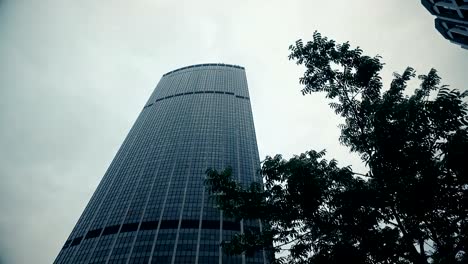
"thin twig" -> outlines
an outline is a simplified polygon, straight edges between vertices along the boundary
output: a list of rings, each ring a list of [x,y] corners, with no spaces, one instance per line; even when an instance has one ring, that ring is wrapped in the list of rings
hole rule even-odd
[[[309,231],[305,233],[292,240],[288,242],[286,242],[282,244],[274,246],[274,248],[279,248],[283,246],[287,245],[293,242],[303,238],[306,235],[311,233],[313,231]]]

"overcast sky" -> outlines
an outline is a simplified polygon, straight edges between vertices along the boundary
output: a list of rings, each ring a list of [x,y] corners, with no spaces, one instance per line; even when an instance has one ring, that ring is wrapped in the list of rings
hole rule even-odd
[[[353,46],[359,45],[368,55],[380,54],[386,64],[383,73],[387,88],[392,72],[404,70],[410,64],[419,74],[427,73],[432,66],[438,69],[444,83],[459,89],[467,89],[468,51],[445,40],[434,28],[434,19],[418,1],[394,0],[277,1],[271,0],[199,1],[139,0],[127,1],[107,0],[56,1],[50,0],[0,0],[0,263],[51,263],[58,253],[127,133],[162,74],[177,68],[197,63],[220,62],[242,65],[246,68],[261,159],[282,152],[286,157],[311,149],[327,149],[329,158],[334,157],[343,165],[351,165],[358,171],[363,169],[359,159],[338,144],[338,119],[328,107],[323,95],[301,96],[298,80],[304,69],[287,60],[289,45],[299,38],[310,40],[314,29],[339,42],[350,41]]]

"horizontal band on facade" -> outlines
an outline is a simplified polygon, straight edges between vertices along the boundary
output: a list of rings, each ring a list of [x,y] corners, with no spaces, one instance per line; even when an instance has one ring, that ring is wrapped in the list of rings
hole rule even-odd
[[[231,92],[215,91],[197,91],[193,92],[188,92],[180,93],[168,96],[154,100],[157,102],[167,99],[171,98],[185,95],[198,94],[223,94],[232,95],[238,98],[249,100],[251,98],[238,95],[235,95],[235,94]],[[147,105],[143,108],[147,108],[153,105],[153,103],[151,103]]]
[[[150,221],[142,222],[141,225],[138,223],[128,223],[121,225],[114,225],[88,231],[85,236],[77,237],[71,240],[66,241],[63,247],[64,249],[70,247],[78,245],[84,240],[104,236],[120,233],[133,232],[138,231],[157,230],[159,225],[159,229],[179,229],[179,220],[163,220],[159,223],[159,221]],[[201,225],[201,229],[221,230],[220,221],[212,220],[202,220]],[[227,221],[223,221],[222,231],[241,231],[241,227],[240,222]],[[180,229],[199,229],[200,225],[200,220],[183,220],[180,225]],[[259,232],[259,226],[245,226],[244,230],[251,230],[255,232]]]
[[[216,66],[220,66],[234,68],[240,69],[244,70],[245,68],[241,66],[228,64],[218,63],[209,63],[205,64],[197,64],[184,67],[168,72],[164,74],[163,73],[163,77],[173,73],[188,69],[193,68],[203,67]]]

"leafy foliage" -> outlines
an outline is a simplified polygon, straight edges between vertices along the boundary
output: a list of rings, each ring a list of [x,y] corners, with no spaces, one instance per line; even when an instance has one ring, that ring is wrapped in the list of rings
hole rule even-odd
[[[338,44],[315,32],[312,40],[304,44],[301,39],[291,46],[289,59],[307,68],[299,83],[304,84],[303,94],[322,92],[330,101],[330,106],[342,119],[340,142],[361,157],[369,171],[365,173],[356,173],[349,167],[339,167],[336,161],[324,159],[325,151],[309,151],[285,161],[280,154],[263,160],[261,171],[264,181],[264,188],[256,182],[246,189],[237,184],[230,176],[230,169],[220,172],[207,170],[207,187],[216,199],[219,206],[229,216],[241,219],[259,219],[267,227],[260,233],[245,233],[224,244],[224,250],[232,255],[262,249],[278,251],[286,249],[290,254],[276,259],[275,263],[468,263],[468,109],[464,99],[468,94],[439,84],[441,80],[434,68],[426,75],[418,76],[422,84],[410,97],[405,95],[408,82],[416,76],[414,69],[408,67],[402,74],[395,73],[389,89],[382,92],[382,83],[379,73],[383,66],[379,56],[371,57],[363,55],[360,48],[352,49],[349,43]]]

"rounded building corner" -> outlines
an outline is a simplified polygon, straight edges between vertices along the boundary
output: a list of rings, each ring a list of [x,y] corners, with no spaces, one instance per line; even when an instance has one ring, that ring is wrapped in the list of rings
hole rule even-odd
[[[193,68],[204,67],[217,66],[233,68],[244,70],[245,70],[245,67],[237,65],[232,64],[218,63],[207,63],[203,64],[196,64],[183,67],[173,70],[164,74],[163,73],[163,77],[167,76],[174,73],[189,69]]]

